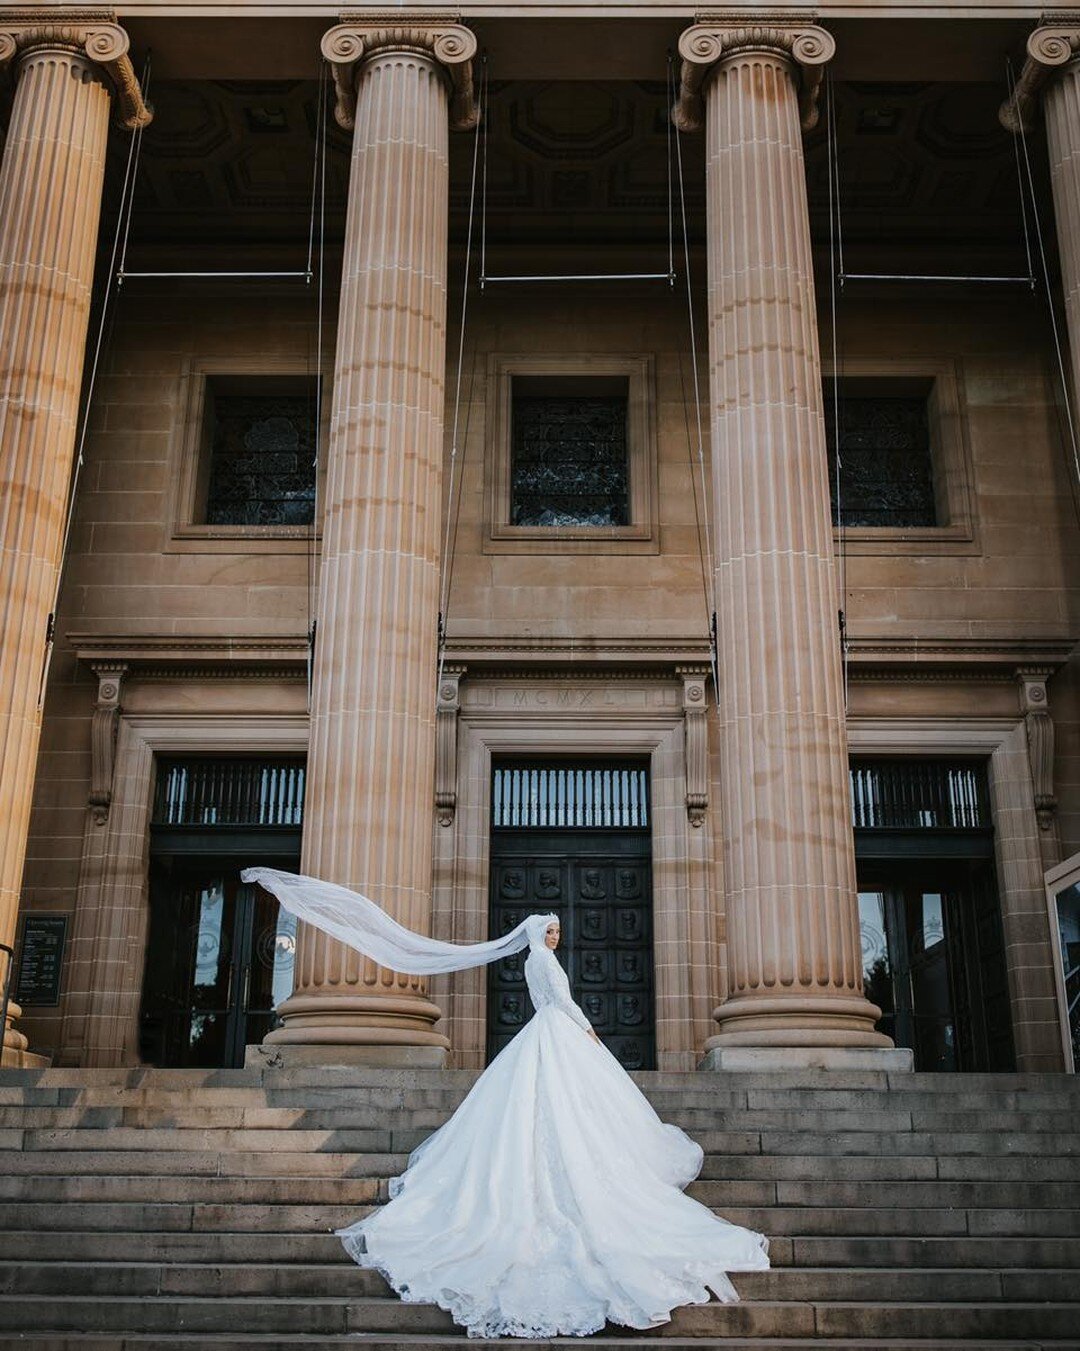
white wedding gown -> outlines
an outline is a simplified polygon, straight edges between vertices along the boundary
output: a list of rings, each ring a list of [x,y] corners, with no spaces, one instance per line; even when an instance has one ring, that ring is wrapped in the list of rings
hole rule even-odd
[[[412,1153],[406,1172],[390,1182],[390,1203],[339,1234],[357,1264],[380,1271],[404,1301],[439,1304],[473,1337],[588,1335],[610,1322],[644,1329],[667,1321],[674,1307],[708,1301],[710,1290],[725,1303],[739,1298],[726,1273],[768,1268],[767,1238],[716,1217],[681,1191],[700,1171],[703,1150],[676,1126],[664,1123],[610,1052],[586,1035],[588,1020],[571,998],[567,976],[536,926],[524,972],[536,1015],[487,1068],[452,1118]]]

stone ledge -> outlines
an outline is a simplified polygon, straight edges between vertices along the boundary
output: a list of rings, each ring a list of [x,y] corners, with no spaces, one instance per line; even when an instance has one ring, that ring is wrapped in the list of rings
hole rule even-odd
[[[854,1070],[884,1072],[909,1072],[913,1070],[913,1052],[904,1048],[783,1047],[714,1047],[706,1052],[697,1067],[699,1071],[750,1072],[766,1072],[790,1070]]]

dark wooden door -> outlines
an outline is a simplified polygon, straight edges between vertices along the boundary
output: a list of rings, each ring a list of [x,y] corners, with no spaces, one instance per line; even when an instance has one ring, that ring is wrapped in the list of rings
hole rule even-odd
[[[506,933],[532,912],[552,911],[561,918],[562,940],[558,955],[569,975],[572,993],[609,1049],[628,1070],[656,1067],[652,913],[651,854],[649,831],[642,829],[587,830],[497,829],[493,832],[490,893],[490,935]],[[533,1013],[524,978],[525,951],[488,968],[488,1056],[496,1056]]]

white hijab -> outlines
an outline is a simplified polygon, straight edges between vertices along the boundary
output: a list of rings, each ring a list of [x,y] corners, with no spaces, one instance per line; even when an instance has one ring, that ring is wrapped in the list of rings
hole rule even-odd
[[[422,975],[441,974],[487,964],[528,948],[546,951],[545,938],[548,925],[560,922],[555,914],[532,914],[503,937],[478,944],[453,944],[421,935],[399,924],[371,899],[343,887],[316,878],[257,866],[241,870],[242,882],[256,883],[275,896],[284,909],[348,945],[387,968],[405,974]]]

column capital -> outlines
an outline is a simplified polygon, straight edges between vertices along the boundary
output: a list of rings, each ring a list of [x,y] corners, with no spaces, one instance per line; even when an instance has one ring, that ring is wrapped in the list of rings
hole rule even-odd
[[[382,51],[414,51],[429,57],[444,68],[451,85],[450,124],[458,130],[475,126],[479,115],[473,81],[473,59],[477,50],[477,39],[471,31],[459,23],[457,11],[344,11],[339,24],[325,33],[321,43],[322,54],[332,68],[336,94],[335,119],[344,130],[353,130],[355,110],[355,66]]]
[[[703,118],[702,90],[707,74],[719,61],[740,51],[755,50],[775,53],[800,69],[800,114],[803,131],[810,131],[818,122],[818,96],[825,66],[835,53],[835,40],[827,30],[807,20],[817,16],[777,14],[773,15],[727,13],[699,13],[697,23],[683,32],[678,45],[681,67],[679,94],[671,117],[680,131],[695,131],[701,127]]]
[[[1015,133],[1029,128],[1042,89],[1057,70],[1065,67],[1080,56],[1080,11],[1055,13],[1052,23],[1043,23],[1029,35],[1026,46],[1026,59],[1011,96],[1003,102],[999,110],[999,120],[1006,129]]]
[[[38,10],[0,11],[0,68],[36,49],[57,48],[76,52],[104,70],[114,88],[119,123],[132,131],[145,126],[152,120],[152,109],[145,101],[129,55],[130,42],[127,33],[117,24],[115,12],[108,10],[82,9],[43,9]]]

